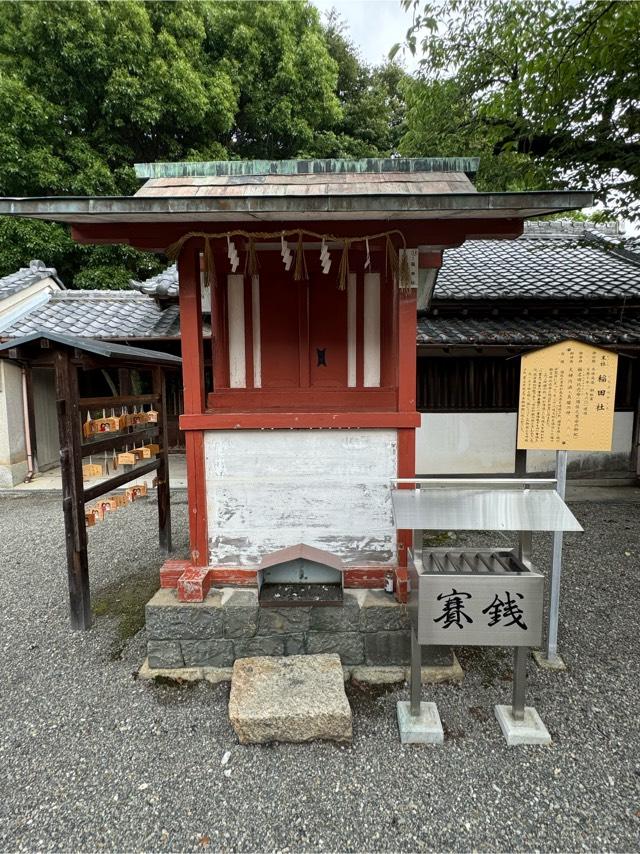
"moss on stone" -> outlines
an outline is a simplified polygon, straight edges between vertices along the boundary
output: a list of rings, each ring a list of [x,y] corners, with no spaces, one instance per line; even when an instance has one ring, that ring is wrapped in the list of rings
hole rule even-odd
[[[145,605],[158,589],[159,583],[158,565],[154,564],[140,569],[125,578],[107,585],[96,592],[93,597],[92,608],[95,617],[114,617],[118,622],[118,636],[114,642],[112,650],[112,658],[120,658],[127,640],[137,634],[145,626]]]

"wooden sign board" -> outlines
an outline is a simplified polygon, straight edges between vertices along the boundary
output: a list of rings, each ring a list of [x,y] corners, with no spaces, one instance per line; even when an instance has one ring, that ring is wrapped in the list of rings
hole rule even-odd
[[[521,449],[588,451],[610,451],[612,446],[615,392],[618,356],[604,349],[572,340],[568,340],[524,355],[521,360],[520,390],[517,447]]]

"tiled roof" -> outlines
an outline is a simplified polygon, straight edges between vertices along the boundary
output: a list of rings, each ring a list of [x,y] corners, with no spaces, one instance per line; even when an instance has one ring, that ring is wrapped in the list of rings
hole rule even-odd
[[[59,333],[106,339],[124,339],[158,337],[179,337],[179,310],[176,304],[163,309],[153,300],[142,294],[135,294],[128,291],[76,290],[55,293],[45,305],[33,311],[2,332],[2,337],[17,337],[36,331],[50,330]]]
[[[594,344],[614,346],[640,345],[640,314],[630,311],[619,320],[578,317],[547,316],[533,317],[528,315],[506,317],[451,317],[441,316],[420,318],[418,322],[417,344],[424,345],[452,346],[461,345],[544,345],[569,338],[573,338]]]
[[[62,283],[57,279],[57,272],[55,268],[48,268],[41,260],[32,260],[28,267],[21,268],[17,271],[0,279],[0,300],[7,298],[46,278],[53,278],[62,287]]]
[[[130,287],[144,294],[163,298],[172,297],[177,297],[179,292],[178,285],[178,278],[177,265],[173,264],[162,272],[142,282],[134,280],[129,280]]]
[[[445,250],[442,267],[438,275],[433,301],[510,300],[622,300],[629,297],[640,297],[640,255],[635,257],[629,245],[612,238],[610,230],[605,231],[580,223],[567,224],[551,222],[528,224],[524,235],[516,240],[469,241],[458,248]]]

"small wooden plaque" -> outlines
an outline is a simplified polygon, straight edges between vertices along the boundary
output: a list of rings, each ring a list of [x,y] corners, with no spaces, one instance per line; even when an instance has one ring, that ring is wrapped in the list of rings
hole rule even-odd
[[[102,465],[98,464],[88,463],[82,466],[83,479],[89,479],[93,477],[97,477],[103,475],[103,470]]]
[[[113,416],[111,417],[99,418],[92,421],[92,433],[97,434],[115,432],[120,431],[120,418]]]

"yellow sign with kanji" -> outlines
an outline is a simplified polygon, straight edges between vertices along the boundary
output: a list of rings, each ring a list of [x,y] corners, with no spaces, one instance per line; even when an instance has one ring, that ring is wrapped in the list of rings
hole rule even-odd
[[[523,355],[521,361],[517,448],[524,449],[589,451],[610,451],[612,446],[615,393],[618,355],[603,349],[573,340],[569,340]]]

